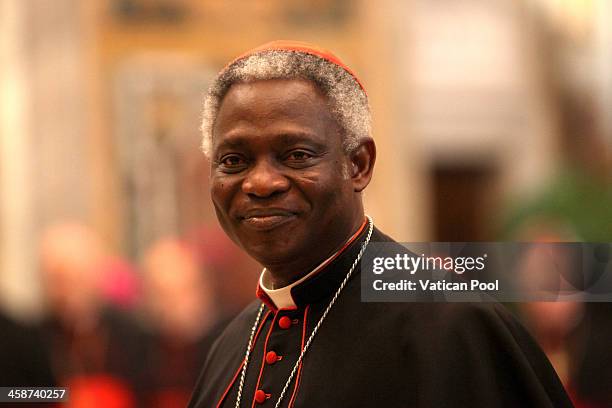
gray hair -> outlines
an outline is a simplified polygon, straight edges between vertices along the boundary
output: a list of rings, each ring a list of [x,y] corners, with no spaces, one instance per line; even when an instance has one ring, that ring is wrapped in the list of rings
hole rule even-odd
[[[240,83],[274,79],[304,79],[312,81],[328,98],[331,114],[343,130],[343,146],[346,152],[352,151],[362,138],[370,136],[371,130],[371,116],[366,94],[357,81],[350,73],[340,66],[321,57],[303,52],[284,50],[266,50],[246,57],[236,61],[221,71],[211,86],[205,98],[202,125],[201,129],[203,134],[202,149],[206,155],[210,157],[212,146],[212,131],[222,101],[231,86],[235,83]]]

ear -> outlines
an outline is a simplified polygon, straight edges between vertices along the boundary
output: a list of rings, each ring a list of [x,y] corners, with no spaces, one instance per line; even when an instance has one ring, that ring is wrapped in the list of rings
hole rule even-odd
[[[358,146],[349,153],[350,167],[350,171],[349,173],[352,180],[355,192],[360,192],[366,188],[372,178],[373,170],[376,158],[376,147],[373,139],[369,137],[360,139]]]

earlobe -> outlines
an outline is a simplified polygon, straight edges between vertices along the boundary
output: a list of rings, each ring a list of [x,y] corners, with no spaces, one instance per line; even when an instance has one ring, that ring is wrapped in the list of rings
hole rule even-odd
[[[360,192],[367,187],[372,177],[374,164],[376,159],[376,148],[373,139],[368,137],[361,139],[359,144],[352,152],[350,156],[351,164],[351,176],[355,192]]]

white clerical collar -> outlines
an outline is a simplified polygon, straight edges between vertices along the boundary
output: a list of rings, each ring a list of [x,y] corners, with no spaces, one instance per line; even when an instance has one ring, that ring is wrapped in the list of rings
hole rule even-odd
[[[276,289],[271,289],[265,284],[270,282],[269,273],[265,267],[260,276],[259,283],[259,287],[272,302],[277,309],[296,309],[297,307],[291,293],[292,288],[301,284],[315,275],[326,266],[348,247],[359,235],[363,230],[367,223],[367,219],[361,226],[345,243],[340,249],[322,262],[310,272],[292,284]]]

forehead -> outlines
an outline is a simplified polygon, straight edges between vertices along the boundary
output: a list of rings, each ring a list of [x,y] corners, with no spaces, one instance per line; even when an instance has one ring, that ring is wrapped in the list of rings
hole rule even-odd
[[[337,124],[330,110],[327,97],[310,81],[298,79],[273,79],[242,83],[237,83],[231,86],[222,101],[218,113],[213,130],[213,150],[220,142],[239,138],[276,135],[285,137],[295,135],[308,136],[324,138],[329,137],[330,133],[338,133]]]

